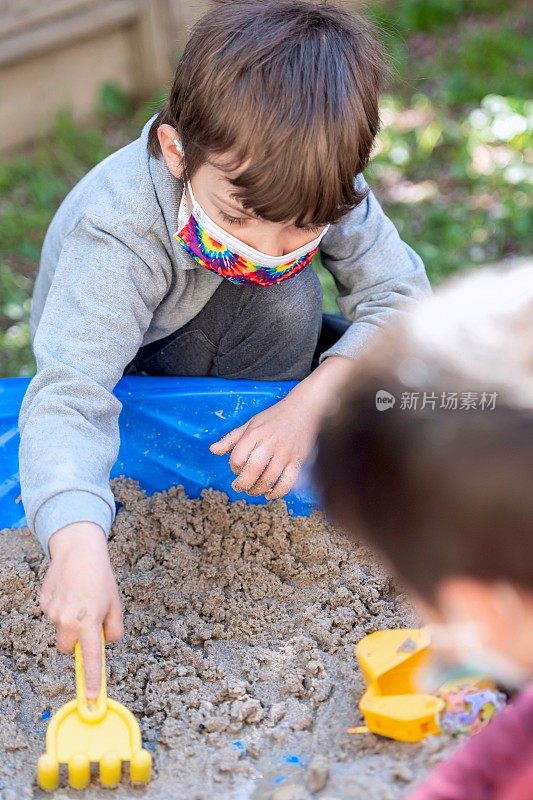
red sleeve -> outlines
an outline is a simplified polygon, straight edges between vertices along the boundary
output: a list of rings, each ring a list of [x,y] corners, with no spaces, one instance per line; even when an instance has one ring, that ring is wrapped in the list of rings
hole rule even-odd
[[[436,768],[425,782],[408,795],[408,800],[483,800],[506,800],[506,792],[511,782],[530,763],[530,756],[533,745],[533,687],[523,692],[481,732],[475,735],[449,759]]]
[[[524,766],[516,776],[510,780],[510,784],[500,796],[496,800],[531,800],[533,796],[533,767],[531,763],[533,760],[533,745],[529,748],[528,757],[529,764]]]

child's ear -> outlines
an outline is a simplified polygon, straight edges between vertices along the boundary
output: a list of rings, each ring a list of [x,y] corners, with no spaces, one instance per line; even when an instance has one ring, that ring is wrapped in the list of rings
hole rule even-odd
[[[158,127],[157,134],[162,154],[168,169],[174,177],[181,179],[183,174],[183,153],[178,149],[174,140],[179,139],[179,134],[170,124],[163,124]]]

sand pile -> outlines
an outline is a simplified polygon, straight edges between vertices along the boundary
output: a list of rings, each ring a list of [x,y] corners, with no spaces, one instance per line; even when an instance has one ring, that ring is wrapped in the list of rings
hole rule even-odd
[[[134,711],[141,723],[145,745],[154,752],[155,778],[147,789],[134,789],[135,796],[161,799],[254,798],[285,800],[370,798],[380,800],[399,798],[444,752],[449,743],[439,738],[416,746],[384,741],[372,736],[349,736],[344,729],[360,722],[356,701],[363,688],[353,655],[354,644],[366,633],[388,626],[406,626],[415,621],[365,547],[352,548],[318,513],[309,518],[290,518],[282,500],[263,507],[229,502],[223,493],[207,490],[201,500],[189,500],[180,487],[148,499],[132,481],[115,481],[115,495],[122,504],[110,538],[110,551],[125,609],[125,640],[107,649],[109,693]],[[34,763],[44,748],[45,716],[74,695],[73,658],[56,652],[53,627],[39,614],[38,591],[46,566],[37,543],[27,531],[6,533],[0,537],[0,692],[2,715],[0,730],[0,799],[41,797],[34,785]],[[96,786],[83,794],[88,798],[111,796]],[[115,791],[115,797],[132,797],[132,789],[126,786]],[[71,790],[60,789],[56,798],[80,796]]]

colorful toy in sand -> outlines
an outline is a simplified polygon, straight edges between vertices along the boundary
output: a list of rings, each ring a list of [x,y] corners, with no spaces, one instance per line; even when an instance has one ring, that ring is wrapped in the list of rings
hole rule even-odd
[[[506,696],[501,692],[489,688],[481,689],[468,683],[451,691],[441,690],[438,694],[446,704],[440,715],[440,726],[443,731],[452,734],[468,733],[472,734],[476,733],[489,722],[493,715],[503,709],[506,703]]]

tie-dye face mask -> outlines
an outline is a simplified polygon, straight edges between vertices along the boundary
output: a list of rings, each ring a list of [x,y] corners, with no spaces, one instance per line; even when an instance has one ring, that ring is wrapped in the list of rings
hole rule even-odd
[[[187,185],[193,204],[192,212],[188,216],[185,207],[185,190],[183,193],[178,220],[180,228],[173,236],[199,264],[225,278],[233,282],[244,284],[273,285],[293,277],[303,270],[311,261],[317,250],[319,242],[328,230],[329,225],[325,226],[317,238],[293,251],[280,257],[274,257],[256,250],[223,229],[207,215],[195,199],[190,181]],[[181,150],[181,144],[175,139],[176,146]]]

